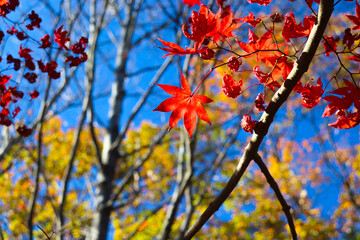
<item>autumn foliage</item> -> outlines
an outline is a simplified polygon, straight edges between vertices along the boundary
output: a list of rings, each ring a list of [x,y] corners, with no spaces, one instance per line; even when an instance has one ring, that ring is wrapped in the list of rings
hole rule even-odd
[[[43,58],[34,59],[33,55],[34,53],[46,56],[48,48],[54,48],[59,47],[68,52],[69,54],[65,60],[65,63],[69,62],[69,67],[75,67],[87,60],[87,56],[85,49],[88,42],[87,38],[81,37],[78,43],[70,44],[70,38],[67,31],[63,31],[63,25],[53,32],[53,38],[46,34],[38,40],[31,38],[31,32],[36,31],[43,22],[39,15],[32,11],[24,18],[24,23],[26,30],[22,30],[20,25],[11,26],[6,25],[6,32],[0,30],[0,43],[4,38],[11,37],[15,38],[21,43],[17,46],[11,46],[19,49],[18,54],[19,58],[10,54],[1,57],[0,61],[5,61],[8,66],[7,71],[7,75],[4,74],[0,76],[0,105],[2,108],[0,114],[0,125],[9,126],[13,124],[13,121],[21,110],[20,105],[22,101],[26,100],[31,101],[36,98],[41,94],[35,89],[26,93],[21,90],[22,86],[12,80],[15,74],[19,74],[31,84],[35,84],[39,75],[38,70],[52,79],[59,79],[61,75],[57,62],[53,60],[45,63]],[[0,1],[0,17],[6,19],[8,14],[15,10],[20,4],[18,0]],[[15,128],[20,136],[27,137],[31,135],[32,129],[21,123]],[[32,42],[39,46],[34,49],[26,47]],[[38,53],[41,48],[42,52]],[[70,45],[70,49],[66,46]],[[58,45],[53,45],[54,42]],[[22,68],[24,71],[20,71]]]
[[[201,4],[200,11],[193,10],[188,21],[182,28],[184,36],[194,42],[194,48],[188,48],[184,49],[176,44],[159,39],[168,48],[158,47],[168,52],[165,56],[176,55],[199,54],[201,58],[207,60],[211,59],[216,51],[224,50],[233,55],[225,63],[232,72],[238,72],[242,62],[255,57],[256,63],[252,70],[259,83],[264,86],[263,92],[258,94],[268,95],[272,92],[276,92],[286,80],[298,58],[299,49],[295,47],[293,41],[307,38],[317,20],[315,15],[305,16],[301,22],[297,22],[293,10],[284,15],[277,13],[268,17],[256,18],[251,11],[247,17],[235,18],[230,6],[225,6],[225,1],[217,1],[219,9],[217,13],[213,13],[207,6]],[[340,87],[340,81],[334,77],[327,81],[326,87],[334,79],[338,85],[338,89],[329,92],[343,97],[329,95],[323,98],[329,103],[322,117],[327,117],[333,115],[337,115],[337,121],[328,125],[340,129],[356,127],[360,122],[358,95],[359,81],[354,79],[351,72],[352,81],[343,80],[347,87]],[[358,46],[353,46],[355,41],[359,39],[359,35],[351,32],[359,28],[360,5],[356,1],[356,15],[345,15],[356,26],[343,30],[343,39],[342,43],[344,50],[336,52],[341,43],[337,37],[324,35],[323,40],[324,53],[327,58],[332,53],[338,54],[344,52],[347,47],[348,60],[360,62],[360,58],[355,52]],[[323,82],[319,76],[315,86],[308,82],[304,85],[299,82],[294,91],[300,94],[302,99],[302,105],[307,108],[312,108],[319,104],[325,91]],[[234,98],[240,95],[243,83],[241,79],[237,82],[231,75],[225,74],[222,78],[222,89],[226,96]],[[249,33],[247,43],[237,39],[234,32],[244,24],[249,24]],[[244,130],[252,132],[256,125],[253,121],[248,120],[250,116],[245,115],[243,121],[245,126]],[[266,31],[260,38],[251,28],[259,25],[261,22]],[[264,110],[264,98],[257,97],[254,104],[260,110]],[[283,39],[280,39],[278,34],[272,29],[275,25],[281,27],[281,35]],[[248,1],[266,6],[272,1]],[[198,3],[198,1],[183,1],[191,7]],[[273,22],[273,27],[266,27],[265,21]],[[228,48],[220,47],[221,42],[226,42]],[[314,1],[307,1],[308,7],[312,7]],[[220,64],[213,67],[210,71],[224,65]],[[232,50],[239,47],[244,52]],[[232,44],[234,37],[238,46]],[[174,122],[170,120],[171,127]],[[189,131],[190,136],[193,131]]]
[[[22,8],[18,0],[0,0],[0,17],[2,21],[0,40],[3,45],[0,62],[3,66],[0,77],[0,124],[2,128],[0,139],[0,236],[5,239],[141,239],[178,240],[201,239],[355,239],[359,238],[360,216],[360,154],[359,135],[355,128],[360,122],[359,64],[360,60],[360,6],[357,0],[281,0],[220,0],[214,1],[194,0],[129,1],[118,5],[111,1],[69,1],[63,3],[51,31],[50,21],[39,8],[49,8],[49,13],[55,12],[49,1],[39,1],[43,4],[13,21],[11,13]],[[349,9],[341,8],[345,1]],[[327,12],[319,11],[325,5]]]

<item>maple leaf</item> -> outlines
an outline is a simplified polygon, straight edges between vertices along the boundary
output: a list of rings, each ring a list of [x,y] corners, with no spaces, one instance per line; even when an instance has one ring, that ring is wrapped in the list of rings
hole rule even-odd
[[[350,82],[344,78],[345,85],[347,86],[341,87],[329,93],[342,96],[344,97],[333,96],[335,95],[328,95],[323,99],[330,102],[325,109],[322,117],[327,117],[332,115],[336,113],[338,117],[337,121],[333,123],[329,124],[329,126],[336,127],[340,129],[351,128],[359,124],[360,122],[360,117],[359,113],[360,105],[360,89],[355,86]],[[348,110],[353,104],[357,112],[352,113]]]
[[[219,35],[218,31],[220,24],[221,9],[217,14],[212,13],[210,9],[206,5],[201,5],[199,12],[193,11],[190,18],[189,18],[191,34],[189,31],[189,24],[184,24],[182,27],[183,34],[189,39],[195,41],[194,47],[196,52],[197,51],[207,36],[208,37],[213,37]]]
[[[315,1],[313,0],[306,0],[306,4],[307,3],[309,7],[311,7],[313,3]],[[315,0],[316,1],[315,2],[319,4],[320,2],[320,0]]]
[[[186,4],[190,6],[188,7],[192,7],[196,4],[200,6],[201,4],[200,0],[183,0],[183,3],[181,4],[185,5]]]
[[[349,20],[355,24],[355,26],[351,28],[354,30],[360,29],[360,6],[357,1],[357,0],[356,1],[356,14],[357,16],[345,14],[345,15]]]
[[[28,48],[24,48],[23,50],[22,45],[20,45],[19,56],[28,60],[29,60],[33,59],[29,53],[33,51],[32,50]]]
[[[265,74],[264,72],[260,71],[260,67],[259,66],[255,66],[253,69],[253,71],[256,77],[259,81],[261,83],[268,87],[271,90],[275,92],[275,87],[278,88],[280,88],[280,84],[273,78],[271,74]]]
[[[257,60],[257,62],[261,61],[265,62],[266,60],[265,59],[275,56],[281,57],[281,53],[275,51],[277,48],[276,44],[272,43],[272,31],[271,29],[263,34],[261,38],[259,40],[259,38],[249,27],[249,34],[248,38],[249,40],[249,44],[236,40],[240,47],[246,52],[250,54],[256,52]],[[248,55],[250,56],[245,56],[245,58],[250,57],[253,55]],[[260,51],[262,50],[268,50],[266,51]],[[273,51],[267,51],[269,50],[275,50]]]
[[[348,48],[348,49],[352,49],[351,48],[355,41],[356,40],[360,39],[360,35],[358,34],[353,35],[350,28],[347,28],[344,33],[343,40],[342,40],[344,45],[345,43]]]
[[[50,36],[47,34],[46,34],[41,38],[40,39],[42,43],[42,45],[38,48],[43,48],[43,49],[47,48],[51,46]]]
[[[24,137],[28,137],[32,134],[33,130],[32,129],[27,127],[26,125],[22,124],[20,124],[16,129],[16,130],[20,136]]]
[[[181,86],[182,88],[170,85],[156,84],[160,87],[166,92],[174,96],[169,98],[165,100],[156,108],[152,111],[170,112],[171,110],[172,112],[169,119],[169,127],[168,131],[175,127],[182,118],[184,118],[184,124],[187,131],[190,137],[191,137],[196,124],[196,115],[201,119],[207,122],[211,125],[209,118],[202,104],[213,102],[213,100],[203,95],[192,95],[190,87],[187,81],[181,72]]]
[[[337,45],[337,43],[333,36],[329,37],[324,36],[324,38],[327,40],[323,42],[323,45],[325,49],[325,53],[327,54],[324,54],[328,57],[329,56],[331,52],[336,51]]]
[[[67,49],[65,50],[69,50],[68,48],[65,44],[69,41],[70,41],[70,39],[68,36],[66,39],[66,35],[69,33],[66,31],[62,31],[63,25],[58,28],[58,29],[54,31],[55,42],[62,48]]]
[[[287,43],[288,41],[289,43],[290,39],[291,38],[295,38],[304,37],[309,35],[316,21],[316,17],[311,15],[312,16],[305,16],[303,22],[303,23],[296,24],[295,17],[292,11],[291,12],[286,14],[285,19],[284,25],[283,29],[282,34]]]
[[[213,35],[214,39],[212,40],[215,42],[220,39],[220,38],[225,39],[228,37],[235,37],[235,35],[231,32],[234,30],[240,27],[243,23],[239,23],[239,19],[237,19],[233,18],[233,12],[229,10],[226,16],[221,20],[220,25],[217,31],[218,31],[218,33]],[[210,33],[209,36],[212,36]]]
[[[244,22],[250,24],[250,26],[255,27],[261,22],[261,19],[259,18],[255,19],[255,17],[252,12],[249,11],[249,15],[245,17],[237,19]]]
[[[239,68],[242,63],[242,60],[237,57],[233,56],[231,57],[227,60],[228,64],[227,62],[227,67],[233,72],[239,71],[238,70]]]
[[[194,48],[190,48],[184,47],[187,49],[185,49],[178,45],[174,43],[165,41],[159,38],[157,39],[166,47],[157,47],[165,51],[171,52],[163,56],[163,58],[170,55],[181,55],[194,54],[199,52],[200,51],[196,51]]]
[[[33,92],[29,92],[29,94],[32,100],[33,99],[34,99],[38,97],[39,96],[39,92],[37,90],[33,90]]]
[[[353,61],[360,62],[360,55],[353,55],[355,56],[348,57],[346,58]]]
[[[360,116],[358,112],[352,113],[351,112],[346,116],[339,116],[336,122],[332,123],[327,126],[329,126],[341,129],[349,129],[359,125],[360,121]]]

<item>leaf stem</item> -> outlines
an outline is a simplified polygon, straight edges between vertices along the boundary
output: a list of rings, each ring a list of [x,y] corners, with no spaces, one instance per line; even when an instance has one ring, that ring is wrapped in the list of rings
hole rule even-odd
[[[202,79],[194,91],[191,95],[191,97],[195,95],[195,94],[199,88],[200,86],[208,75],[214,70],[214,67],[210,68],[210,69]]]

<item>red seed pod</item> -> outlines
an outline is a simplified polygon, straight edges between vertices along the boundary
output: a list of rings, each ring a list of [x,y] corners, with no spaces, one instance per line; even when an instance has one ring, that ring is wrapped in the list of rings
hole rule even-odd
[[[264,111],[265,109],[264,102],[265,104],[265,99],[262,93],[259,93],[255,100],[255,107],[260,111]]]
[[[205,60],[209,60],[209,59],[213,58],[213,57],[215,53],[213,50],[207,47],[204,47],[199,50],[200,54],[200,57]]]
[[[230,57],[228,60],[227,67],[233,72],[239,71],[238,70],[239,68],[242,63],[241,59],[237,59],[239,58],[232,56],[234,57]]]
[[[253,133],[253,131],[255,127],[257,122],[256,120],[252,120],[250,115],[245,114],[242,119],[241,122],[241,126],[245,132],[248,132]]]
[[[227,97],[235,98],[239,96],[241,92],[241,90],[243,83],[241,78],[238,83],[235,80],[231,75],[227,74],[225,74],[222,79],[223,80],[222,85],[222,90]]]
[[[309,108],[309,109],[314,107],[319,103],[324,92],[321,79],[320,76],[317,81],[317,85],[309,85],[309,83],[308,83],[304,86],[302,91],[301,93],[302,97],[302,101],[301,103],[304,107]]]

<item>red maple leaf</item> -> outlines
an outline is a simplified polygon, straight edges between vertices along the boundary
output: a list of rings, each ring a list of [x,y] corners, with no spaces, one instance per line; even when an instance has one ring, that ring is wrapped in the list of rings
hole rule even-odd
[[[28,48],[22,48],[22,45],[20,45],[19,56],[26,59],[26,60],[30,60],[33,59],[29,53],[33,51],[32,50]]]
[[[344,80],[346,87],[341,87],[329,93],[343,96],[341,98],[337,96],[331,95],[324,97],[324,100],[330,102],[325,109],[322,117],[326,117],[330,116],[334,114],[338,116],[337,121],[328,125],[341,129],[345,129],[354,127],[360,123],[360,117],[359,113],[360,105],[360,89],[358,88],[350,82],[344,78]],[[348,109],[353,105],[357,111],[353,113]]]
[[[285,18],[284,27],[282,33],[283,36],[286,41],[286,42],[290,42],[290,38],[295,38],[304,37],[309,35],[316,21],[316,17],[312,15],[304,17],[303,23],[296,24],[295,16],[294,15],[292,11],[291,12],[286,14]]]
[[[62,48],[69,50],[67,46],[65,44],[71,39],[68,37],[66,38],[68,31],[62,31],[63,25],[58,28],[58,29],[54,31],[55,42]]]
[[[343,44],[347,44],[345,45],[349,48],[347,49],[351,49],[351,48],[355,41],[356,40],[360,39],[360,35],[358,34],[353,35],[350,28],[347,28],[344,33],[343,40]]]
[[[196,4],[200,6],[201,4],[200,0],[183,0],[183,4],[185,5],[186,4],[190,6],[188,7],[192,7]]]
[[[281,53],[277,51],[276,50],[278,46],[276,44],[272,43],[273,40],[272,35],[272,31],[270,30],[264,33],[260,39],[259,38],[250,28],[249,30],[249,34],[248,38],[249,40],[249,44],[244,43],[237,40],[237,42],[239,45],[243,50],[251,55],[246,56],[244,57],[249,57],[254,56],[250,53],[252,53],[256,52],[257,60],[258,62],[261,61],[265,62],[267,58],[273,57],[276,56],[280,57]],[[275,51],[268,51],[270,50],[274,50]],[[265,51],[260,51],[262,50],[267,50]]]
[[[231,32],[233,31],[241,26],[244,23],[238,23],[240,22],[239,19],[237,19],[233,18],[233,12],[229,10],[227,14],[221,21],[219,27],[217,31],[218,32],[213,35],[209,34],[209,36],[213,36],[214,37],[213,41],[215,42],[220,39],[220,38],[225,39],[228,37],[235,37],[235,35]]]
[[[327,57],[329,56],[331,52],[336,51],[337,47],[337,43],[334,37],[328,37],[324,36],[324,38],[327,40],[323,42],[323,47],[324,45],[326,55]]]
[[[22,124],[20,124],[16,129],[16,130],[20,136],[24,137],[28,137],[32,134],[33,130],[32,129],[27,127],[26,125]]]
[[[200,51],[196,51],[194,48],[190,48],[184,47],[187,49],[185,49],[178,45],[174,43],[165,41],[159,38],[157,39],[167,48],[161,47],[157,47],[165,51],[171,52],[162,57],[163,58],[170,55],[179,55],[194,54],[199,52]]]
[[[212,13],[210,9],[206,5],[201,5],[199,12],[193,11],[189,20],[190,25],[185,23],[182,27],[182,30],[185,36],[189,39],[195,41],[194,47],[197,51],[201,45],[206,37],[213,37],[219,35],[218,31],[220,24],[221,9],[217,14]],[[189,32],[189,28],[190,26],[191,33]]]
[[[249,15],[245,17],[237,19],[244,22],[250,24],[250,26],[254,27],[258,26],[256,25],[261,22],[261,19],[259,18],[255,19],[255,17],[252,12],[249,11]]]
[[[273,69],[271,72],[271,76],[276,82],[282,75],[284,80],[288,78],[287,77],[291,71],[293,67],[294,63],[294,60],[286,56],[275,56],[271,57],[263,58],[263,62],[268,66]],[[286,46],[286,47],[283,51],[287,56],[289,53],[288,46]]]
[[[43,49],[47,48],[51,46],[50,36],[47,34],[46,34],[41,38],[40,39],[42,43],[42,45],[38,48],[43,48]]]
[[[356,1],[356,14],[357,16],[345,14],[345,15],[349,20],[355,24],[355,26],[351,28],[354,30],[359,29],[360,29],[360,6],[357,1],[357,0]]]
[[[170,85],[156,84],[159,86],[165,91],[170,94],[174,96],[169,98],[165,100],[156,108],[153,111],[169,112],[172,111],[169,121],[169,127],[168,131],[175,127],[182,118],[184,118],[184,124],[187,131],[190,137],[191,137],[196,124],[196,115],[201,119],[207,122],[211,125],[210,121],[206,112],[202,104],[213,102],[213,100],[203,95],[192,95],[189,84],[181,72],[181,84],[182,88]]]
[[[313,3],[315,1],[313,0],[306,0],[306,4],[307,3],[309,7],[311,7]],[[320,0],[315,0],[316,1],[315,2],[319,4],[320,2]]]

